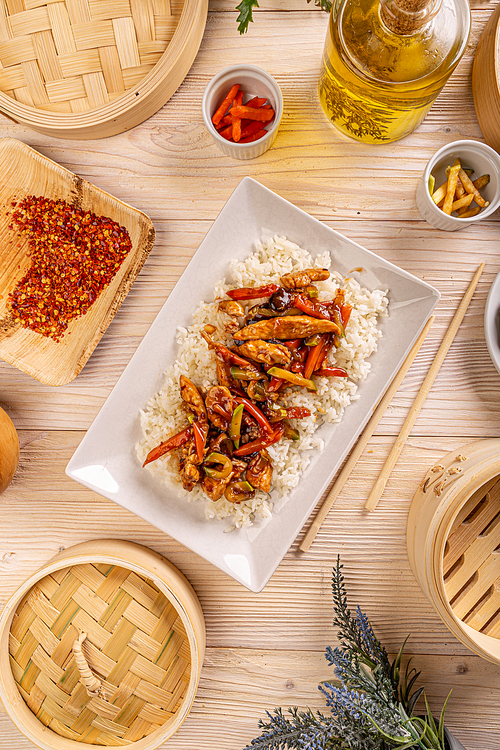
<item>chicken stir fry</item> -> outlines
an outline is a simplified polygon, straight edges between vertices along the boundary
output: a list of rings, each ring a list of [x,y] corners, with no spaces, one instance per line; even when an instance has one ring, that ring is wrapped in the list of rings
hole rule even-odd
[[[215,502],[223,497],[232,504],[253,498],[257,490],[267,493],[271,492],[273,467],[268,447],[282,440],[299,440],[300,433],[290,420],[299,420],[312,416],[309,408],[286,405],[282,395],[292,387],[316,391],[315,377],[347,377],[346,371],[331,364],[332,354],[339,345],[350,317],[351,307],[345,301],[343,289],[337,289],[334,299],[320,300],[315,282],[327,279],[330,273],[325,269],[311,268],[282,276],[279,284],[229,290],[227,298],[218,302],[218,310],[230,316],[236,327],[232,344],[228,346],[214,339],[215,327],[207,324],[201,334],[214,354],[218,383],[203,391],[184,375],[180,376],[179,387],[188,426],[151,450],[144,462],[144,466],[173,451],[177,453],[179,476],[184,488],[190,492],[199,483],[206,495]]]

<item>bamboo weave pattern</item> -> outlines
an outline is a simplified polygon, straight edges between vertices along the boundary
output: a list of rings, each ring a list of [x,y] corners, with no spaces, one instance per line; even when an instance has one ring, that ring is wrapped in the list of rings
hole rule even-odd
[[[42,723],[66,738],[95,745],[124,746],[143,738],[165,724],[175,713],[183,699],[191,675],[190,649],[186,632],[177,611],[153,582],[127,569],[103,564],[82,564],[59,570],[45,577],[33,587],[18,607],[11,626],[9,646],[13,676],[27,705]],[[88,633],[82,650],[93,673],[101,679],[104,695],[89,697],[81,680],[72,650],[73,644],[81,632]]]
[[[79,113],[94,109],[112,101],[138,85],[160,59],[175,31],[182,9],[182,0],[65,0],[60,2],[48,0],[0,0],[0,90],[21,103],[37,109],[65,113]]]
[[[468,500],[455,521],[446,543],[443,566],[446,593],[455,615],[473,628],[493,637],[500,638],[500,545],[500,479],[497,477]]]

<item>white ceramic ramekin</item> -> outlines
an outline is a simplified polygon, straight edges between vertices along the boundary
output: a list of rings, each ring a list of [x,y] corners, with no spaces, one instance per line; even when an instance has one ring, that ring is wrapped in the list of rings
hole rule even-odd
[[[439,149],[427,164],[417,188],[416,197],[417,206],[423,218],[436,228],[447,231],[456,231],[489,217],[500,207],[500,155],[486,144],[471,140],[459,140],[451,143]],[[429,189],[429,179],[432,174],[435,179],[435,190],[446,181],[445,168],[451,164],[458,157],[463,167],[473,168],[474,172],[470,179],[475,179],[484,174],[490,174],[490,182],[480,192],[489,205],[481,210],[476,216],[464,219],[445,214],[433,201]]]
[[[207,129],[214,141],[226,155],[237,159],[246,160],[255,158],[266,152],[275,140],[283,111],[283,101],[281,91],[277,83],[271,75],[259,67],[244,63],[227,67],[214,76],[205,89],[202,102],[202,114]],[[234,83],[239,83],[244,92],[244,102],[255,96],[266,97],[275,111],[275,118],[268,127],[264,122],[262,127],[267,129],[267,135],[256,141],[249,143],[233,143],[220,136],[210,120]]]

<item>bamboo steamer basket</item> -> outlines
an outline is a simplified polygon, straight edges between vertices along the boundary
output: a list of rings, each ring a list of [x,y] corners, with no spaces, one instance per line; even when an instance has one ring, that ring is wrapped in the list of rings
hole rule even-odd
[[[209,0],[59,0],[0,0],[0,111],[14,120],[47,135],[75,139],[103,138],[128,130],[148,118],[164,105],[182,83],[197,53],[205,28]]]
[[[4,410],[0,407],[0,493],[1,495],[10,483],[16,471],[18,465],[20,452],[19,446],[19,442],[16,430],[10,418]]]
[[[132,747],[136,750],[151,750],[170,738],[188,715],[195,696],[205,649],[205,626],[200,604],[189,582],[172,564],[155,552],[134,543],[114,540],[94,540],[77,545],[58,554],[21,586],[6,605],[0,617],[0,697],[10,717],[25,736],[43,750],[95,750],[96,746]]]
[[[500,4],[492,14],[483,31],[476,50],[473,67],[472,84],[474,102],[477,119],[482,133],[486,143],[500,153]]]
[[[473,652],[492,662],[500,663],[500,440],[495,438],[480,441],[451,452],[430,469],[415,495],[410,508],[407,527],[407,545],[410,564],[421,587],[450,631]]]

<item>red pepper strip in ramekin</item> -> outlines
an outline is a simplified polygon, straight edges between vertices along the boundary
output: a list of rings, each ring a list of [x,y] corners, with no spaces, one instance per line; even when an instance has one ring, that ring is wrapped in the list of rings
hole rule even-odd
[[[189,440],[192,435],[192,429],[190,425],[187,428],[174,435],[151,450],[144,461],[143,466],[144,467],[151,462],[156,460],[171,450],[172,450],[181,446]]]
[[[248,399],[241,397],[235,397],[234,400],[237,404],[243,404],[245,408],[251,416],[253,416],[262,428],[268,435],[273,433],[273,428],[265,416],[259,408]]]
[[[228,93],[221,104],[212,117],[212,123],[217,127],[220,122],[227,112],[229,107],[232,106],[233,99],[234,99],[240,87],[239,84],[234,84],[230,89]]]
[[[257,299],[261,297],[269,297],[278,290],[279,286],[275,284],[270,284],[252,288],[242,288],[230,290],[227,292],[227,296],[234,300],[246,300]]]
[[[281,423],[274,432],[270,435],[259,438],[258,439],[245,444],[233,452],[233,455],[240,456],[250,455],[252,453],[257,452],[279,441],[282,437],[284,432],[284,427]]]

